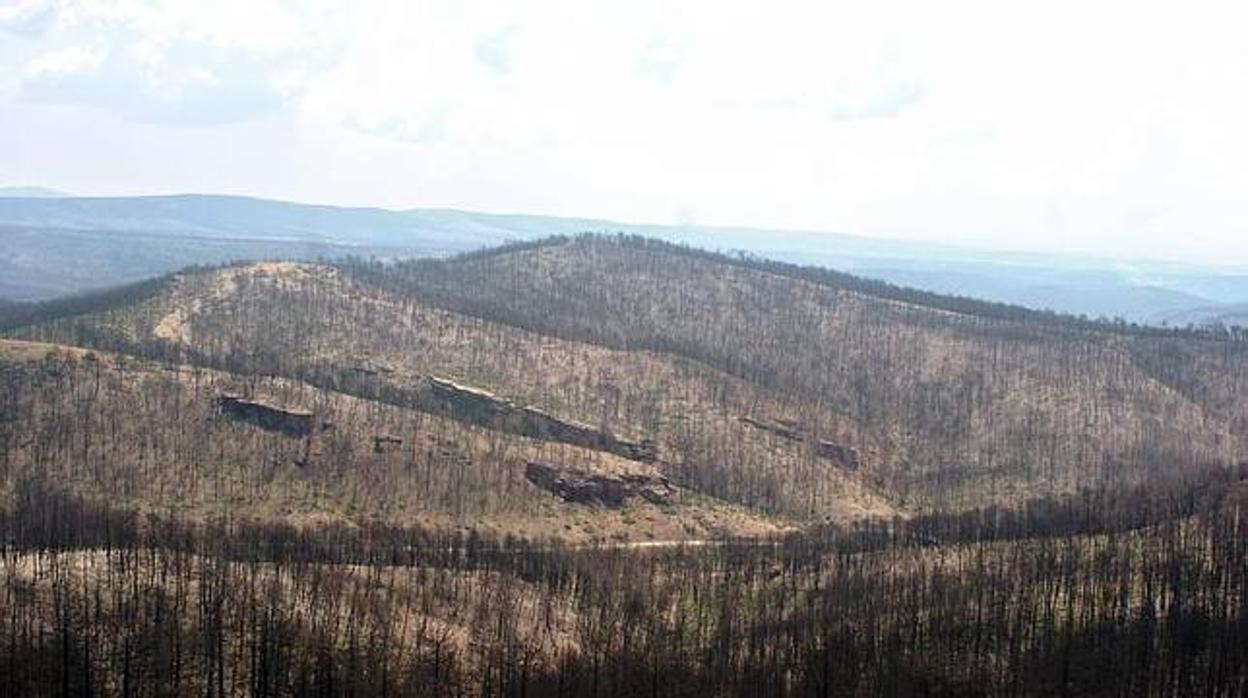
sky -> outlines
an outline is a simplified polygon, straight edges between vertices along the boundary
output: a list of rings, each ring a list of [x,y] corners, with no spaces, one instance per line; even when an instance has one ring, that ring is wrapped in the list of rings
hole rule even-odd
[[[0,185],[40,185],[82,194],[233,193],[309,202],[403,208],[432,206],[606,218],[635,222],[716,224],[815,230],[1001,248],[1248,264],[1248,8],[1233,2],[948,2],[510,1],[478,2],[225,0],[172,2],[18,0],[0,3]]]

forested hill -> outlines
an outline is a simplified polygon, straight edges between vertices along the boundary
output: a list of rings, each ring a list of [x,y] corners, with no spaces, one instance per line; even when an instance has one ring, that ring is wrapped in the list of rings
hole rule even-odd
[[[1159,330],[1093,322],[899,288],[825,271],[710,253],[629,236],[556,237],[442,260],[382,264],[352,260],[332,266],[272,263],[194,270],[110,298],[83,296],[79,315],[52,305],[45,321],[27,306],[14,336],[134,354],[173,363],[210,367],[237,376],[279,376],[323,390],[484,427],[504,444],[520,437],[567,444],[604,458],[643,458],[651,472],[692,493],[796,524],[1007,504],[1113,484],[1134,484],[1239,462],[1246,458],[1248,347],[1235,332]],[[503,481],[507,492],[526,491],[524,464],[512,464]],[[463,511],[463,501],[447,499],[436,512]],[[488,504],[477,513],[487,519],[497,513]],[[474,488],[495,488],[484,474]]]
[[[488,259],[572,244],[610,244],[639,251],[697,259],[711,263],[754,270],[828,287],[924,307],[988,319],[1043,325],[1050,328],[1241,342],[1248,339],[1248,332],[1242,327],[1214,322],[1189,326],[1158,326],[1119,319],[1092,318],[1047,310],[1042,310],[965,295],[939,293],[819,266],[803,265],[770,259],[742,251],[730,254],[637,235],[584,233],[576,236],[557,235],[530,241],[515,242],[455,255],[449,259],[413,259],[388,262],[351,257],[336,264],[360,275],[371,275],[372,282],[408,291],[430,288],[430,277],[458,276],[465,267]]]

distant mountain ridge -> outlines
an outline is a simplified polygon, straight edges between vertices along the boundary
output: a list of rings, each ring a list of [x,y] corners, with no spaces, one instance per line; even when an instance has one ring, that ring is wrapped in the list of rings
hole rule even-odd
[[[600,219],[489,213],[440,208],[398,210],[305,204],[238,196],[197,194],[124,197],[76,197],[42,188],[0,189],[0,299],[35,300],[134,281],[192,265],[275,258],[306,260],[352,256],[388,259],[447,255],[509,242],[585,232],[623,232],[726,251],[739,251],[789,262],[822,266],[918,288],[1094,317],[1121,317],[1134,322],[1185,324],[1218,317],[1221,305],[1248,302],[1248,274],[1230,274],[1197,267],[1142,263],[1127,267],[1105,260],[1048,254],[1026,254],[805,231],[776,231],[739,227],[689,226],[625,223]]]
[[[70,194],[60,191],[43,187],[17,186],[12,186],[8,187],[0,187],[0,197],[11,198],[62,198],[71,196]]]

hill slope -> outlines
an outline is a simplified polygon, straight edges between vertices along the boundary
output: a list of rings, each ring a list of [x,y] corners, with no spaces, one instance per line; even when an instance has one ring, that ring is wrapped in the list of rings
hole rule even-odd
[[[774,522],[667,482],[653,466],[581,446],[493,431],[444,416],[365,400],[286,379],[238,375],[194,367],[160,365],[123,356],[47,344],[0,339],[0,407],[8,418],[0,424],[0,453],[8,486],[30,480],[53,482],[69,492],[178,519],[206,521],[217,517],[305,525],[381,523],[438,530],[469,528],[484,534],[516,535],[535,540],[671,540],[762,535],[780,530]],[[542,478],[549,471],[568,485],[554,489]]]
[[[598,458],[633,458],[689,491],[800,523],[1019,502],[1101,484],[1138,482],[1245,459],[1248,407],[1242,397],[1248,359],[1244,345],[1199,334],[1140,332],[946,297],[933,297],[804,270],[722,257],[632,238],[586,237],[523,245],[446,260],[384,265],[263,264],[181,274],[153,295],[105,311],[27,326],[17,334],[46,341],[78,343],[249,375],[272,375],[489,431],[505,441],[521,438],[587,449]]]

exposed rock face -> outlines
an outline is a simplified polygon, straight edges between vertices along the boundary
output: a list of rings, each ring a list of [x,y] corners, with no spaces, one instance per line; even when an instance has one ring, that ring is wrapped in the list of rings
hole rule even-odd
[[[835,461],[841,467],[848,470],[855,471],[860,467],[860,457],[857,450],[831,440],[819,440],[819,452],[822,457]]]
[[[528,462],[525,477],[536,486],[558,496],[565,501],[580,504],[599,504],[613,508],[623,507],[630,498],[638,497],[655,504],[669,503],[675,491],[666,477],[636,474],[606,475],[571,469],[564,469],[537,462]]]
[[[790,440],[800,441],[805,439],[804,435],[798,428],[796,424],[786,421],[765,421],[753,418],[749,416],[741,416],[740,421],[748,425],[774,434]]]
[[[828,439],[815,439],[799,425],[788,420],[766,421],[757,419],[747,416],[742,416],[739,420],[745,424],[768,432],[789,440],[803,442],[815,440],[820,456],[835,462],[838,466],[847,470],[857,470],[861,465],[859,452],[853,448]]]
[[[390,375],[394,373],[394,369],[388,366],[379,364],[371,363],[367,360],[363,360],[355,365],[348,367],[347,370],[359,374],[366,376],[376,376],[380,374]]]
[[[518,404],[480,389],[462,385],[442,378],[429,377],[429,389],[423,397],[424,406],[459,420],[538,439],[560,442],[607,452],[635,461],[652,462],[656,459],[654,444],[649,441],[632,442],[591,426],[559,418],[532,407]]]
[[[373,452],[379,454],[384,453],[388,453],[396,451],[401,447],[403,442],[401,438],[388,435],[375,435],[372,437],[373,443]]]
[[[267,430],[279,432],[294,437],[307,437],[311,435],[314,424],[314,413],[301,410],[286,409],[255,400],[246,399],[234,394],[223,394],[216,398],[218,410],[221,414],[250,423]]]

